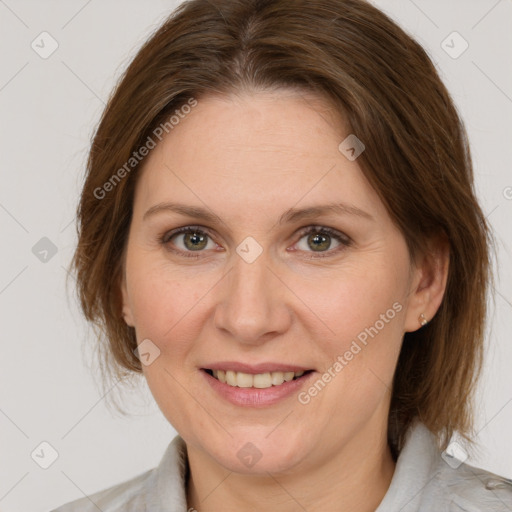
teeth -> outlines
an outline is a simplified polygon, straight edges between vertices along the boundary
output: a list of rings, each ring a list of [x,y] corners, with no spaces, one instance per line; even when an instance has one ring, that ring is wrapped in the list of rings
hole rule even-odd
[[[232,371],[226,371],[226,383],[232,386],[237,386],[237,381],[236,372]]]
[[[252,375],[240,372],[236,372],[236,382],[238,387],[241,387],[248,388],[253,386],[253,380],[254,380]]]
[[[284,372],[283,377],[284,375],[284,380],[287,382],[293,380],[294,376],[294,372]]]
[[[277,386],[290,381],[303,375],[305,371],[291,372],[270,372],[254,375],[241,372],[218,370],[213,370],[213,376],[222,382],[234,387],[248,388],[252,387],[261,389],[268,388],[272,386]]]
[[[272,385],[279,385],[283,383],[284,381],[284,376],[283,372],[272,372],[271,377],[271,381]]]

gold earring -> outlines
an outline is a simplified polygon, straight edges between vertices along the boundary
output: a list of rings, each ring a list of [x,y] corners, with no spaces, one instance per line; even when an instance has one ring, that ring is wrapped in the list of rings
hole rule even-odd
[[[428,321],[424,314],[422,313],[421,313],[418,319],[419,322],[421,326],[425,326],[428,322]]]

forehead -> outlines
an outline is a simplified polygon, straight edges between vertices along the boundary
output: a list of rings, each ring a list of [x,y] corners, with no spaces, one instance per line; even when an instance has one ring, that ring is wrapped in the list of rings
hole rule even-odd
[[[269,213],[273,205],[290,207],[300,202],[303,207],[312,203],[341,200],[356,202],[362,208],[378,208],[380,201],[364,176],[356,161],[348,160],[338,147],[348,133],[344,121],[328,102],[322,98],[290,90],[280,90],[273,92],[249,93],[225,96],[206,96],[198,101],[197,105],[174,126],[144,161],[136,192],[136,207],[148,207],[158,202],[178,199],[197,205],[202,203],[214,209],[238,209],[251,210],[255,213]]]

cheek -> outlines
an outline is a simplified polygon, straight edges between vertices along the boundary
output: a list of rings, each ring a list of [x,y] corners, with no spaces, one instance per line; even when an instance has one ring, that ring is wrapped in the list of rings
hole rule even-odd
[[[333,350],[342,350],[361,333],[363,340],[365,330],[377,324],[377,330],[386,336],[400,336],[404,316],[399,313],[405,310],[405,299],[407,292],[407,275],[403,270],[406,266],[406,258],[401,265],[395,262],[387,263],[374,257],[372,261],[366,261],[362,258],[357,262],[347,262],[339,272],[328,271],[321,273],[317,271],[316,275],[310,279],[304,278],[298,279],[294,285],[294,291],[315,314],[313,320],[317,324],[314,330],[313,323],[309,327],[312,332],[321,332],[324,336],[317,338],[318,342],[325,340],[325,344]]]
[[[215,283],[212,277],[206,274],[193,276],[189,273],[170,268],[164,264],[157,264],[152,267],[148,261],[139,264],[134,260],[131,268],[128,269],[128,286],[134,317],[138,342],[148,339],[158,347],[158,355],[150,365],[142,365],[143,374],[152,393],[163,414],[174,427],[185,432],[193,417],[199,429],[204,419],[204,412],[190,396],[186,382],[194,376],[195,368],[190,362],[195,340],[199,339],[204,325],[204,304],[205,296]],[[209,425],[203,424],[202,428],[207,429]]]
[[[152,265],[147,261],[138,263],[134,260],[132,266],[128,270],[128,288],[138,339],[148,338],[160,341],[164,340],[173,340],[179,345],[181,337],[176,334],[183,330],[185,325],[190,338],[194,333],[195,323],[190,321],[190,317],[200,305],[201,299],[213,285],[212,279],[206,273],[200,276],[192,276],[192,274],[161,264]]]
[[[317,315],[317,327],[310,326],[311,332],[319,332],[319,325],[323,324],[322,331],[326,336],[315,336],[315,344],[322,354],[323,365],[320,371],[327,372],[332,376],[332,392],[329,396],[335,403],[331,406],[372,407],[385,395],[392,382],[394,371],[402,341],[407,291],[407,276],[403,269],[408,267],[405,255],[402,261],[395,260],[390,263],[374,260],[373,265],[347,266],[344,272],[329,280],[320,280],[305,301]]]

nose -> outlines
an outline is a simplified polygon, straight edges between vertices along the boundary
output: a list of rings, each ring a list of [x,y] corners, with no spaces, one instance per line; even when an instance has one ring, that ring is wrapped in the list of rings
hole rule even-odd
[[[287,301],[291,293],[280,278],[277,270],[271,267],[271,263],[264,252],[250,264],[237,254],[233,255],[233,267],[223,281],[220,298],[216,306],[214,321],[216,327],[240,343],[248,345],[258,345],[277,337],[287,331],[291,323],[292,316],[290,306]]]

